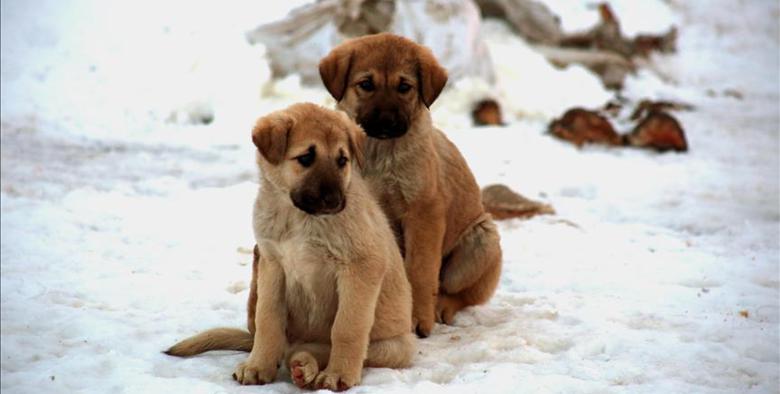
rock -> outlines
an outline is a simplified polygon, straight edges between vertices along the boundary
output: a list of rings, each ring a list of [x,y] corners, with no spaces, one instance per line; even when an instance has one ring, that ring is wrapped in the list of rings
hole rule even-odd
[[[487,212],[491,214],[495,220],[501,220],[515,218],[529,218],[536,215],[545,214],[555,214],[554,209],[549,205],[531,200],[513,191],[504,185],[498,184],[486,186],[482,191],[482,202]]]
[[[552,121],[549,127],[549,132],[555,136],[573,143],[579,147],[586,143],[597,143],[615,146],[624,145],[623,139],[615,130],[607,118],[593,111],[586,110],[582,108],[574,108],[567,111],[560,119],[556,119]]]
[[[479,126],[494,125],[503,125],[500,105],[495,100],[489,99],[479,101],[474,107],[472,113],[472,117],[474,124]]]
[[[626,138],[629,145],[637,147],[650,148],[660,151],[664,151],[673,150],[681,152],[687,151],[688,147],[684,131],[679,123],[674,117],[667,113],[662,111],[650,111]]]

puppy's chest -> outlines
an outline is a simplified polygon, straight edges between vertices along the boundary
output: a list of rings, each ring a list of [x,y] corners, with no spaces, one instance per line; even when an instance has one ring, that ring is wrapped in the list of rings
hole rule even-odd
[[[276,241],[264,241],[264,248],[274,255],[285,272],[285,279],[288,289],[293,287],[302,290],[315,298],[318,293],[327,292],[327,289],[322,289],[323,283],[331,282],[340,264],[340,259],[330,252],[324,244],[304,237],[292,237],[287,239]]]
[[[371,191],[380,202],[385,213],[391,217],[396,217],[405,212],[409,202],[413,201],[420,187],[420,180],[408,163],[396,163],[396,161],[390,158],[378,159],[374,163],[370,162],[364,174],[371,188]]]

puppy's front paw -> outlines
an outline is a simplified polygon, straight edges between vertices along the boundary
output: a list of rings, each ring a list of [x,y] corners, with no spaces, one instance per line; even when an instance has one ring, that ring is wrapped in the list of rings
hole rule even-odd
[[[448,325],[452,325],[454,319],[455,313],[459,311],[462,307],[462,303],[455,299],[449,296],[443,295],[439,295],[437,302],[436,309],[436,322],[443,323]]]
[[[431,333],[434,325],[434,321],[433,317],[422,319],[415,316],[413,319],[413,328],[418,337],[423,338],[427,338]]]
[[[263,385],[271,382],[274,380],[276,373],[276,368],[263,368],[249,360],[241,363],[236,367],[232,377],[242,385]]]
[[[427,338],[431,333],[435,323],[435,308],[436,298],[429,300],[419,296],[420,302],[415,299],[412,313],[413,329],[419,338]]]
[[[359,383],[360,377],[354,378],[347,377],[346,375],[333,372],[327,370],[320,372],[314,380],[314,387],[318,389],[327,389],[333,391],[345,391]]]

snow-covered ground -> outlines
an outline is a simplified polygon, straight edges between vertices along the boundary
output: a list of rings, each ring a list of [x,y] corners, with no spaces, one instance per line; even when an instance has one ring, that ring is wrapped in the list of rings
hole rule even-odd
[[[663,31],[672,23],[680,27],[679,53],[654,57],[651,68],[626,81],[626,97],[670,99],[693,103],[695,111],[678,113],[692,150],[684,154],[586,147],[580,150],[543,134],[547,120],[573,105],[598,107],[610,95],[582,68],[554,69],[502,26],[487,22],[483,29],[496,64],[509,126],[501,128],[471,128],[467,103],[485,89],[474,81],[455,82],[434,107],[434,117],[466,156],[481,185],[502,182],[528,196],[552,203],[558,215],[500,223],[505,261],[500,288],[491,303],[459,313],[453,326],[437,326],[432,336],[422,341],[411,369],[366,369],[358,392],[516,393],[521,392],[779,392],[780,264],[780,9],[775,1],[646,1],[620,0],[612,4],[626,32]],[[1,390],[11,392],[299,392],[286,376],[266,387],[239,387],[229,375],[246,354],[221,351],[189,359],[171,358],[159,352],[184,337],[214,326],[244,326],[252,241],[249,217],[257,183],[249,132],[254,117],[301,100],[332,104],[323,88],[301,87],[295,77],[273,82],[261,48],[249,46],[242,35],[256,24],[281,17],[296,1],[268,10],[270,2],[2,1],[1,212]],[[549,1],[569,31],[594,23],[596,13],[583,2]],[[214,119],[209,125],[196,124],[203,117]]]

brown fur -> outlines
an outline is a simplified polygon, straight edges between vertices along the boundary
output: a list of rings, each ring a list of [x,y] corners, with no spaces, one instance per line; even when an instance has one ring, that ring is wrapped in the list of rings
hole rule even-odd
[[[468,166],[456,147],[433,125],[428,107],[435,101],[447,81],[447,73],[438,63],[430,50],[405,38],[384,33],[350,40],[335,48],[320,62],[320,73],[326,87],[338,102],[338,107],[359,123],[370,137],[365,144],[366,164],[363,173],[386,213],[399,241],[413,293],[413,319],[419,336],[429,336],[435,319],[449,324],[455,312],[466,306],[484,303],[492,296],[497,285],[501,267],[501,252],[497,230],[489,215],[484,212],[479,188]],[[405,133],[400,135],[395,131],[403,129]]]
[[[363,137],[361,129],[343,114],[310,104],[299,104],[260,119],[253,131],[253,140],[258,148],[258,163],[261,174],[261,187],[255,204],[254,225],[257,246],[255,255],[252,297],[256,297],[253,334],[239,330],[215,329],[186,340],[170,348],[169,354],[185,356],[216,349],[252,349],[248,359],[237,367],[233,377],[242,384],[261,384],[271,382],[276,375],[278,363],[284,360],[297,386],[343,390],[359,383],[363,365],[378,367],[403,367],[409,365],[414,349],[414,339],[411,333],[411,290],[404,271],[402,258],[384,214],[356,169]],[[302,193],[329,193],[343,195],[344,205],[323,206],[317,202],[299,209],[299,205],[309,200],[294,201]],[[298,157],[308,152],[315,146],[316,159],[307,167],[298,161]],[[342,155],[356,165],[338,166],[337,161]],[[318,190],[310,191],[313,182],[319,182]],[[303,208],[317,211],[308,214]]]

